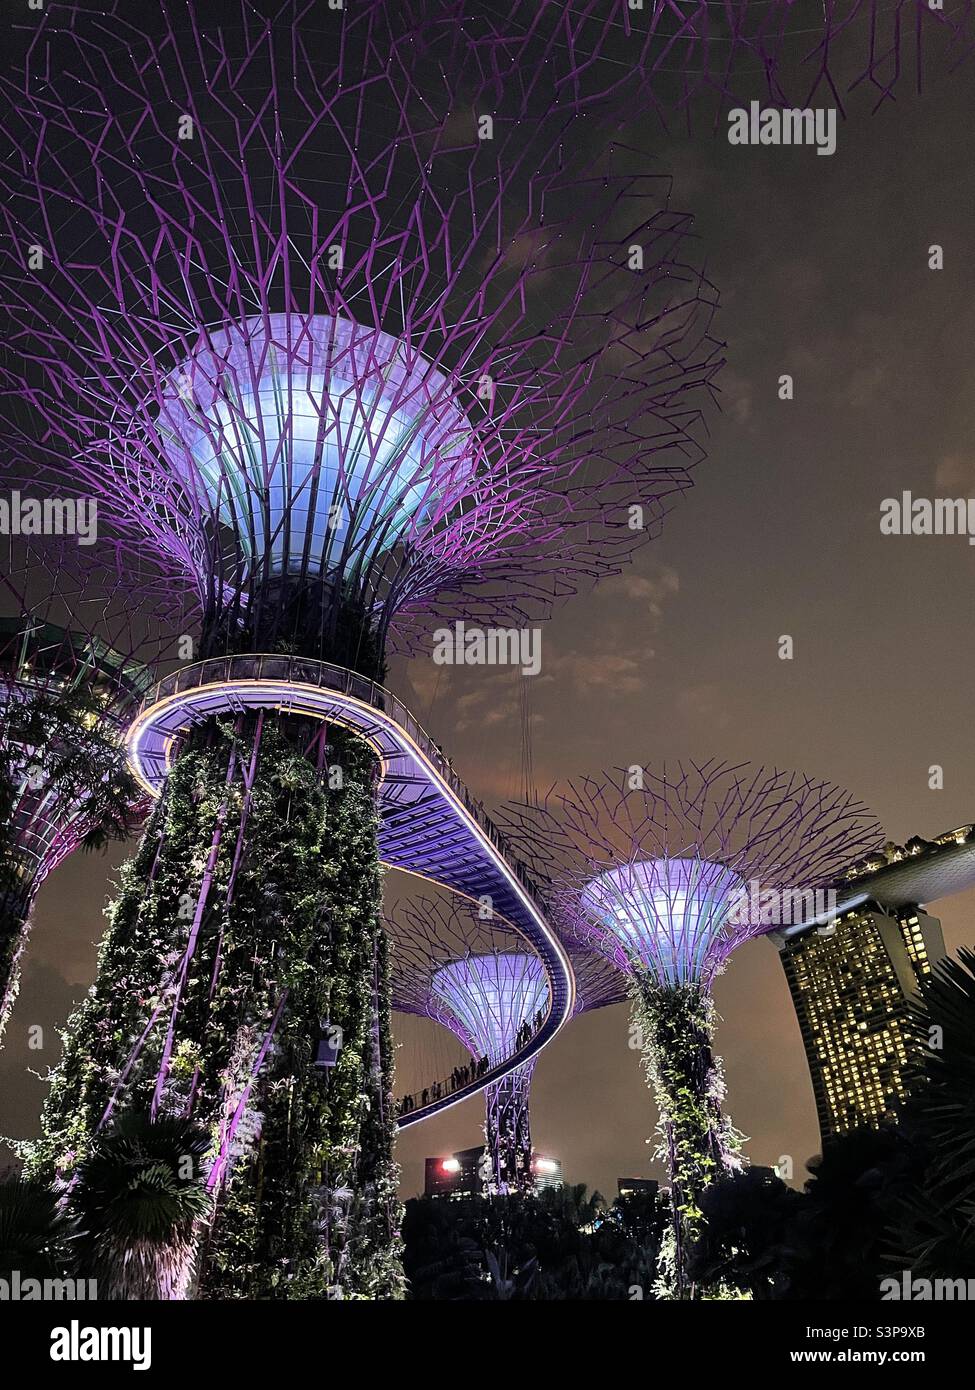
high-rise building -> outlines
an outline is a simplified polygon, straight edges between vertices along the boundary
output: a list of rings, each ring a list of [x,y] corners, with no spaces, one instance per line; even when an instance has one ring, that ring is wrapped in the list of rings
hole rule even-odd
[[[910,1008],[920,982],[946,952],[940,922],[921,906],[972,886],[975,881],[975,827],[964,826],[927,841],[916,836],[903,847],[889,844],[854,867],[836,889],[835,907],[826,923],[803,922],[771,934],[779,949],[803,1037],[823,1140],[864,1125],[879,1125],[909,1093],[913,1063],[909,1028]]]
[[[644,1194],[656,1198],[659,1188],[659,1184],[656,1180],[643,1178],[627,1178],[619,1177],[618,1182],[618,1191],[620,1198],[640,1194]]]
[[[945,950],[939,921],[911,905],[890,913],[872,905],[851,910],[826,929],[815,929],[781,943],[782,962],[798,1017],[812,1079],[822,1138],[881,1122],[908,1093],[911,1058],[909,1010],[919,982]]]

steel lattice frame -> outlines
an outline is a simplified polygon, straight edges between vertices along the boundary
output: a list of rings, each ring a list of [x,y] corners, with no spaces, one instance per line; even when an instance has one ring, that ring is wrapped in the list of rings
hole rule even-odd
[[[0,762],[4,785],[4,889],[0,896],[5,942],[12,949],[0,976],[0,1035],[5,1027],[18,990],[19,968],[36,893],[49,874],[83,843],[134,828],[150,803],[127,773],[123,737],[128,722],[153,681],[147,664],[170,654],[180,614],[171,610],[167,585],[155,586],[133,552],[110,546],[108,564],[84,562],[63,543],[10,541],[0,576]],[[152,633],[134,619],[129,588],[141,573],[142,599],[154,623]],[[115,823],[115,814],[126,791],[132,798],[124,823]],[[111,829],[102,820],[110,806],[114,817]]]
[[[738,1166],[739,1139],[722,1108],[725,1092],[722,1066],[714,1054],[715,1013],[710,991],[713,980],[737,945],[780,924],[782,895],[803,895],[836,881],[844,868],[883,841],[882,830],[866,808],[838,786],[794,772],[713,761],[676,763],[657,769],[635,765],[598,778],[584,778],[558,786],[535,804],[509,805],[498,819],[508,839],[530,867],[566,935],[600,952],[630,977],[634,1019],[659,1113],[657,1157],[666,1164],[670,1179],[670,1225],[659,1259],[658,1296],[682,1299],[697,1296],[688,1274],[688,1253],[701,1231],[700,1197],[715,1177]]]
[[[582,778],[557,786],[535,803],[510,803],[498,819],[503,832],[538,881],[566,933],[632,976],[649,975],[663,984],[694,981],[708,986],[737,945],[782,924],[775,916],[774,894],[798,895],[834,884],[848,865],[883,841],[882,829],[866,807],[837,785],[797,773],[743,763],[734,765],[712,759],[703,763],[677,762],[658,770],[634,765],[599,778]]]
[[[477,5],[451,0],[432,20],[424,0],[404,1],[413,23],[445,68],[476,58],[479,72],[502,86],[514,79],[528,103],[539,86],[551,81],[561,98],[594,107],[609,98],[618,111],[652,110],[666,126],[678,116],[690,126],[753,96],[775,105],[835,104],[842,112],[861,91],[874,108],[896,98],[899,89],[922,89],[927,76],[951,73],[971,56],[975,40],[971,0],[936,9],[925,0],[656,0],[525,0]]]
[[[412,40],[388,35],[376,3],[331,13],[334,65],[321,64],[307,4],[282,5],[273,30],[244,6],[237,28],[213,27],[189,0],[163,6],[159,33],[128,23],[124,5],[80,23],[52,4],[31,44],[8,131],[20,156],[6,180],[5,220],[20,263],[6,284],[15,317],[5,392],[18,404],[20,475],[43,473],[51,488],[94,493],[122,528],[135,528],[194,585],[208,620],[209,650],[260,649],[291,639],[307,655],[329,656],[341,607],[366,618],[377,639],[456,612],[472,620],[525,620],[618,565],[654,531],[700,455],[699,414],[721,355],[709,332],[714,292],[684,258],[690,219],[671,209],[668,180],[635,172],[625,149],[590,149],[581,114],[569,105],[526,121],[517,100],[490,106],[491,83],[436,108],[411,81]],[[494,138],[478,138],[484,106]],[[639,272],[626,263],[633,247],[644,260]],[[58,96],[47,78],[57,60]]]
[[[493,914],[482,920],[478,908],[464,899],[452,899],[447,906],[423,897],[386,918],[392,944],[392,1008],[429,1018],[449,1029],[471,1053],[471,1067],[455,1070],[454,1076],[438,1085],[462,1089],[470,1073],[497,1065],[520,1050],[541,1025],[549,1006],[548,980],[542,962],[527,941]],[[535,1056],[485,1090],[486,1118],[485,1131],[489,1169],[485,1175],[488,1188],[496,1192],[530,1188],[533,1181],[529,1093],[536,1060]]]
[[[574,976],[576,991],[573,1016],[613,1004],[624,1002],[628,996],[628,977],[611,961],[604,955],[580,944],[573,940],[566,940],[566,946]]]

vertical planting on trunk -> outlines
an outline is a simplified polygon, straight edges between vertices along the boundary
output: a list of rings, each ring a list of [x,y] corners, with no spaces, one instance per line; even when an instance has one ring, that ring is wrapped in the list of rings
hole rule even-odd
[[[656,1155],[666,1166],[670,1181],[671,1226],[661,1252],[658,1288],[659,1296],[682,1299],[695,1296],[686,1276],[687,1258],[701,1228],[700,1198],[710,1182],[735,1165],[740,1138],[721,1111],[725,1083],[720,1062],[713,1054],[715,1011],[710,992],[697,982],[661,986],[645,975],[636,979],[633,994],[634,1019],[642,1045],[645,1073],[658,1108],[660,1142]]]
[[[33,1167],[68,1171],[90,1150],[95,1134],[121,1110],[136,1108],[198,1120],[211,1136],[207,1180],[216,1213],[200,1252],[200,1292],[264,1297],[393,1296],[399,1289],[398,1212],[392,1138],[388,981],[379,913],[381,882],[377,851],[376,758],[365,743],[340,728],[280,725],[260,714],[235,725],[212,726],[178,759],[135,859],[125,869],[100,954],[97,983],[68,1025],[63,1059],[51,1089]],[[341,1039],[333,1067],[317,1069],[314,1056],[323,1022]]]

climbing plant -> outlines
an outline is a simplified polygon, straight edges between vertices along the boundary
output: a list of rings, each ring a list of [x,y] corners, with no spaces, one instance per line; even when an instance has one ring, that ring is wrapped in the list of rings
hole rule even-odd
[[[632,991],[634,1022],[641,1042],[645,1073],[659,1110],[658,1134],[660,1140],[656,1155],[666,1166],[670,1177],[670,1222],[659,1257],[658,1297],[683,1299],[693,1295],[686,1274],[689,1253],[701,1230],[700,1198],[711,1182],[737,1164],[740,1137],[720,1110],[725,1090],[721,1063],[713,1054],[715,1011],[710,992],[697,983],[659,985],[647,975],[638,975]]]
[[[258,715],[201,730],[175,766],[135,858],[124,870],[100,954],[97,984],[67,1025],[64,1054],[44,1109],[44,1134],[31,1159],[35,1169],[68,1171],[90,1150],[94,1136],[119,1109],[131,1106],[196,1119],[211,1137],[208,1184],[217,1205],[198,1258],[201,1295],[288,1298],[396,1296],[401,1287],[392,1117],[387,965],[379,913],[381,886],[377,849],[376,758],[366,744],[345,730]],[[330,1066],[316,1065],[319,1039],[326,1035],[336,1043]]]
[[[88,849],[103,848],[109,841],[125,839],[138,825],[140,792],[127,766],[115,727],[94,693],[81,687],[27,690],[5,702],[0,720],[0,1035],[1,1039],[19,989],[19,960],[26,943],[34,894],[46,869],[39,858],[52,834]]]

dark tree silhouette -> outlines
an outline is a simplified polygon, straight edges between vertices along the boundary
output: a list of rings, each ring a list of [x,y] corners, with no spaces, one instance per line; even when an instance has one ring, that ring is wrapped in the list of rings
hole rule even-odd
[[[922,1180],[905,1198],[895,1217],[898,1242],[905,1254],[902,1266],[918,1277],[975,1278],[975,951],[962,947],[956,959],[944,959],[922,983],[920,1000],[914,1016],[917,1041],[921,1050],[921,1078],[905,1111],[904,1125],[918,1149],[928,1155]]]
[[[765,1168],[753,1168],[729,1175],[712,1186],[702,1199],[703,1231],[693,1253],[689,1272],[692,1280],[702,1287],[726,1284],[763,1301],[789,1297],[795,1274],[794,1230],[800,1209],[807,1199]]]
[[[14,1271],[18,1270],[21,1280],[55,1278],[70,1274],[73,1253],[74,1225],[63,1209],[53,1191],[42,1183],[8,1176],[0,1184],[0,1277],[9,1281]]]
[[[530,1194],[517,1193],[490,1197],[473,1196],[447,1201],[441,1198],[419,1198],[407,1203],[404,1223],[405,1265],[413,1299],[549,1301],[562,1300],[625,1300],[636,1296],[650,1298],[666,1216],[654,1197],[621,1198],[609,1209],[597,1192],[590,1195],[582,1184]]]

